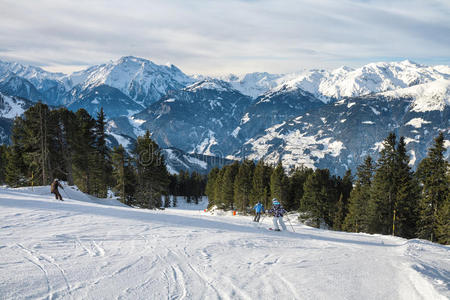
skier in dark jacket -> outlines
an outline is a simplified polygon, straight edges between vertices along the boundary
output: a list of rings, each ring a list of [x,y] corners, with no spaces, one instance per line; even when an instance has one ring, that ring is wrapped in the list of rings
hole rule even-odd
[[[59,200],[63,201],[62,197],[58,190],[58,187],[62,187],[60,188],[64,189],[62,185],[61,185],[57,179],[54,179],[54,180],[51,185],[51,193],[55,194],[55,199],[59,199]]]
[[[264,206],[259,200],[258,203],[254,206],[255,212],[255,216],[253,221],[255,222],[259,222],[261,214],[262,213],[264,212]]]
[[[279,223],[283,230],[287,230],[286,226],[283,220],[283,216],[286,211],[281,205],[275,197],[272,201],[273,206],[268,212],[273,214],[274,217],[273,218],[274,230],[276,231],[280,231],[278,224]]]

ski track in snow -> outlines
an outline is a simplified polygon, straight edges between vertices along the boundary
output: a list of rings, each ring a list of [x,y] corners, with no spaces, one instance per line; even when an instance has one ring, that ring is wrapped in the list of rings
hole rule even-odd
[[[53,200],[46,187],[37,187],[32,193],[30,189],[0,189],[0,299],[32,298],[37,299],[311,299],[443,299],[450,297],[450,247],[433,244],[422,240],[409,240],[388,236],[348,233],[319,230],[294,222],[295,232],[273,232],[265,229],[271,226],[271,218],[264,218],[264,224],[254,224],[249,217],[218,216],[193,209],[168,209],[164,211],[152,211],[129,208],[105,199],[106,206],[98,199],[89,200],[81,191],[69,190],[70,199],[61,202]]]

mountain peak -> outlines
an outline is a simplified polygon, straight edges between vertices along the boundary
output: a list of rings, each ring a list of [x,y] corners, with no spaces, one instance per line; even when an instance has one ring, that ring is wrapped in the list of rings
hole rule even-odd
[[[185,91],[196,92],[200,90],[214,90],[222,92],[229,91],[235,91],[228,82],[222,81],[224,80],[214,79],[209,78],[197,82],[189,86],[188,86],[184,89]]]

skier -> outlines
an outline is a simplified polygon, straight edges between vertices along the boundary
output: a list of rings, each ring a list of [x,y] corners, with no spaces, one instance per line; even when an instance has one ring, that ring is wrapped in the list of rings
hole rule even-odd
[[[64,189],[62,185],[59,183],[58,179],[54,179],[54,180],[51,185],[51,193],[55,194],[55,199],[59,199],[59,200],[63,201],[62,197],[58,190],[58,187],[62,187],[60,188]]]
[[[274,230],[277,231],[281,231],[279,228],[278,223],[280,224],[283,230],[287,230],[286,226],[283,220],[283,216],[286,211],[281,205],[276,198],[273,198],[272,202],[273,206],[268,212],[273,214],[274,217],[273,218]]]
[[[259,222],[261,214],[262,213],[264,212],[264,206],[259,200],[258,202],[254,207],[255,212],[255,216],[253,221],[255,222]]]

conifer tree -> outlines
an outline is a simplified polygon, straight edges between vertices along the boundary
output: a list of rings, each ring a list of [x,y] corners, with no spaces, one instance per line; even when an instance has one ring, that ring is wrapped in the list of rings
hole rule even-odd
[[[55,166],[56,177],[66,179],[69,185],[74,185],[73,162],[74,146],[78,143],[77,136],[78,125],[76,115],[71,111],[66,108],[62,108],[51,112],[55,123],[57,124],[55,128],[54,146],[53,148],[59,155],[53,154],[57,157],[57,161],[53,164]]]
[[[403,137],[401,137],[397,147],[397,160],[395,172],[396,174],[395,183],[398,187],[394,205],[395,215],[395,221],[393,229],[395,235],[407,238],[411,238],[415,236],[417,230],[416,225],[418,218],[417,213],[419,186],[409,165],[409,158],[406,152],[406,144]]]
[[[234,181],[239,169],[239,165],[237,161],[232,164],[224,167],[225,170],[221,184],[221,199],[224,204],[226,208],[233,209],[234,209]]]
[[[81,191],[92,195],[93,187],[92,181],[94,180],[94,168],[96,160],[95,151],[95,137],[94,133],[95,121],[88,113],[85,109],[81,109],[76,112],[76,118],[78,125],[76,132],[76,139],[77,143],[74,144],[73,151],[73,165],[74,181]]]
[[[442,132],[440,132],[433,145],[428,151],[427,157],[420,162],[417,172],[422,188],[419,210],[418,234],[419,238],[427,239],[432,241],[436,241],[436,236],[440,235],[438,231],[438,216],[450,191],[447,175],[449,171],[449,163],[445,160],[444,155],[446,150],[444,146],[444,136]],[[443,211],[442,215],[446,215],[447,213]]]
[[[31,107],[24,113],[23,130],[24,135],[23,136],[24,151],[23,155],[25,164],[29,166],[31,172],[40,176],[36,176],[36,181],[41,185],[49,184],[54,176],[53,169],[51,163],[50,151],[52,146],[51,142],[55,131],[56,125],[49,121],[53,120],[50,115],[50,111],[47,105],[40,103],[38,103]]]
[[[313,173],[312,169],[302,166],[293,170],[289,179],[289,193],[288,197],[289,197],[288,205],[286,209],[291,210],[298,210],[300,207],[300,202],[303,196],[304,192],[303,188],[307,178]]]
[[[271,167],[266,164],[262,159],[256,165],[254,170],[254,174],[252,180],[251,205],[255,205],[259,200],[267,208],[269,204],[270,192],[270,177],[272,173]]]
[[[380,157],[377,163],[377,167],[371,187],[371,194],[368,213],[370,218],[369,231],[371,233],[392,234],[393,217],[393,213],[396,201],[396,196],[398,187],[396,180],[397,155],[396,150],[396,136],[394,133],[390,133],[383,143],[384,148],[380,151]]]
[[[222,194],[223,180],[226,168],[224,167],[220,169],[216,179],[214,183],[213,189],[214,193],[214,202],[209,204],[209,208],[215,205],[220,208],[225,208],[225,203]]]
[[[167,171],[164,158],[158,146],[150,137],[149,131],[148,130],[145,135],[137,139],[136,147],[133,152],[136,165],[137,165],[137,183],[136,198],[137,202],[141,207],[152,208],[156,208],[161,207],[161,196],[166,193],[167,193],[169,181],[169,175]]]
[[[28,169],[25,164],[24,159],[24,155],[25,149],[24,142],[23,119],[17,116],[14,121],[11,138],[12,144],[7,150],[6,155],[5,180],[8,185],[12,187],[17,187],[21,186],[28,185],[27,176]]]
[[[349,208],[343,226],[344,230],[356,232],[369,232],[368,204],[370,200],[370,193],[373,175],[375,167],[371,157],[367,156],[364,161],[364,163],[357,168],[357,178],[355,188],[351,191],[349,199]]]
[[[106,134],[105,130],[106,120],[104,113],[103,108],[101,108],[97,115],[97,119],[95,120],[94,135],[95,141],[94,145],[95,153],[95,165],[93,168],[94,178],[93,182],[95,187],[93,190],[94,195],[98,197],[105,198],[107,194],[108,186],[108,182],[112,181],[110,180],[111,169],[111,157],[109,148],[107,147],[106,138]]]
[[[341,193],[336,207],[336,211],[333,223],[333,229],[336,230],[342,230],[343,224],[346,214],[346,206],[344,201],[344,197],[343,193]]]
[[[240,165],[236,177],[234,181],[234,202],[236,206],[240,211],[245,212],[250,203],[250,196],[252,185],[253,174],[255,166],[252,160],[244,160]]]
[[[316,169],[307,179],[304,185],[304,194],[301,201],[300,210],[303,214],[302,218],[311,220],[313,226],[319,227],[321,222],[324,221],[327,225],[332,226],[333,221],[332,216],[332,211],[334,208],[335,195],[330,178],[329,169]]]
[[[208,175],[207,183],[206,186],[205,191],[206,195],[208,198],[208,206],[211,206],[215,204],[213,203],[216,203],[215,193],[214,186],[217,179],[219,172],[219,168],[217,167],[213,167],[215,168],[212,168]]]
[[[6,154],[7,150],[7,146],[5,145],[0,145],[0,184],[4,184],[5,182],[6,169],[7,159]]]
[[[446,198],[441,208],[438,212],[437,216],[436,235],[436,241],[442,244],[446,245],[450,245],[450,193],[449,193]],[[450,179],[449,181],[449,186],[450,184]]]
[[[286,175],[282,164],[281,161],[280,161],[275,168],[272,173],[270,179],[270,184],[271,198],[277,198],[282,205],[285,206],[290,206],[287,202],[288,198],[288,182],[286,179]]]
[[[113,190],[118,194],[121,202],[127,205],[132,205],[134,201],[134,197],[136,180],[133,166],[131,164],[130,159],[122,145],[118,145],[120,146],[114,148],[112,154],[113,172],[113,176],[116,183]]]

